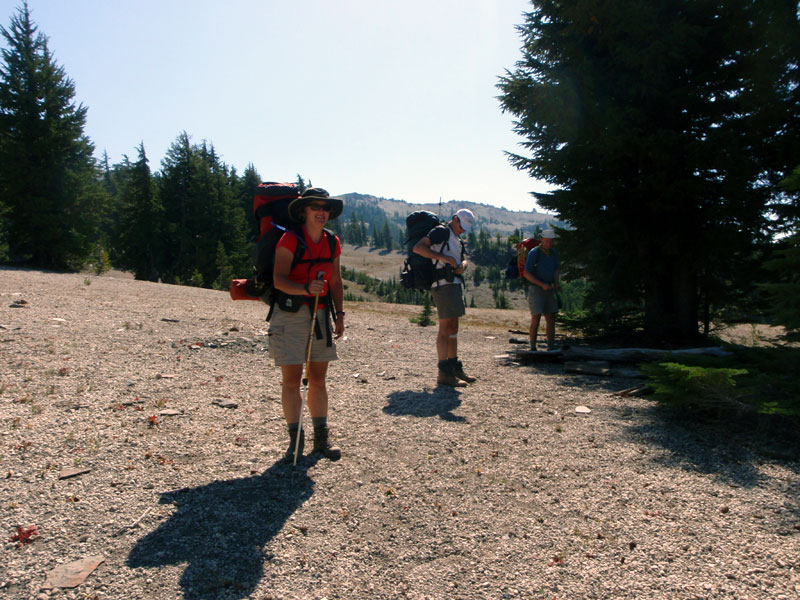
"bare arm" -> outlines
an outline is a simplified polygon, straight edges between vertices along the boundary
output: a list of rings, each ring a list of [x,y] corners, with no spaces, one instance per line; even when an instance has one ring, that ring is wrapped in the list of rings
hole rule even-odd
[[[539,280],[529,271],[526,268],[523,273],[524,278],[533,284],[538,286],[545,290],[549,290],[553,287],[549,284],[544,283]]]
[[[427,258],[440,261],[449,264],[455,268],[459,267],[458,261],[454,258],[432,250],[430,247],[432,242],[429,237],[425,236],[413,247],[413,252]]]
[[[273,277],[273,284],[275,288],[289,295],[303,295],[308,293],[313,295],[320,294],[324,291],[324,281],[320,280],[314,280],[306,284],[296,282],[289,280],[289,273],[294,254],[284,247],[277,247],[275,253],[275,261]]]

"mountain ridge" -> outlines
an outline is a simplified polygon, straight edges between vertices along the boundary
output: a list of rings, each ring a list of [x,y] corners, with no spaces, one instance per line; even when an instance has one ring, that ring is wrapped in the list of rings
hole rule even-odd
[[[475,214],[478,228],[483,227],[492,234],[509,235],[519,228],[525,234],[533,234],[537,226],[544,229],[546,225],[551,224],[563,227],[565,223],[559,220],[553,215],[538,211],[534,208],[529,211],[515,211],[478,202],[454,200],[432,203],[412,203],[402,200],[381,197],[355,192],[336,195],[345,201],[345,207],[349,203],[361,202],[381,209],[390,221],[404,227],[406,216],[413,211],[426,210],[435,213],[443,219],[449,219],[458,209],[467,208]]]

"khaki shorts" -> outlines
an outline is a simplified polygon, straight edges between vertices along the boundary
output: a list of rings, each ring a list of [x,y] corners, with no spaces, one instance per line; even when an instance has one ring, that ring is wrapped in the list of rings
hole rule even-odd
[[[308,307],[304,306],[298,311],[293,313],[282,310],[276,307],[271,318],[268,336],[269,344],[269,354],[273,359],[276,366],[299,364],[304,364],[307,359],[308,343],[311,325],[311,315]],[[329,362],[338,358],[334,340],[331,346],[326,346],[325,324],[324,320],[326,315],[325,310],[318,310],[317,317],[324,338],[318,339],[315,334],[313,338],[311,362]]]
[[[554,289],[546,291],[537,285],[531,285],[527,298],[529,308],[532,315],[537,315],[554,313],[558,313],[558,305]]]
[[[437,310],[437,314],[439,319],[459,318],[465,315],[465,307],[462,295],[462,289],[460,284],[446,284],[431,288],[431,294]]]

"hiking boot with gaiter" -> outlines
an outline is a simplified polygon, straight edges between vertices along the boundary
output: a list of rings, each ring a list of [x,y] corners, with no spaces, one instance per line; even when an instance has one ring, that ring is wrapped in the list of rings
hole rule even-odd
[[[457,378],[466,382],[471,383],[475,382],[477,378],[468,375],[464,372],[462,362],[456,358],[452,358],[454,359],[449,359],[453,367],[453,373]]]
[[[333,461],[339,460],[341,457],[341,451],[338,447],[330,445],[329,436],[329,428],[326,426],[314,427],[314,443],[313,452],[322,454],[326,458]]]
[[[461,382],[456,375],[454,370],[455,368],[453,364],[450,360],[444,360],[438,362],[438,369],[437,384],[453,387],[466,387],[466,383]]]
[[[289,446],[283,458],[284,462],[289,463],[294,463],[294,453],[297,440],[298,430],[294,429],[295,430],[289,430],[290,442]],[[302,456],[304,445],[304,430],[300,430],[300,438],[298,452],[298,459]]]

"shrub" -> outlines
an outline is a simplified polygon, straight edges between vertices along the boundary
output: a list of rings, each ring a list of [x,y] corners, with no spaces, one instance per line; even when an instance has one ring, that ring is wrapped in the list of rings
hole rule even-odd
[[[741,401],[742,394],[736,388],[735,377],[748,374],[747,369],[702,367],[670,362],[655,364],[646,364],[641,367],[644,373],[650,377],[655,393],[656,400],[679,410],[688,412],[717,413],[726,408],[732,408],[739,412],[746,412],[754,410],[751,406]]]

